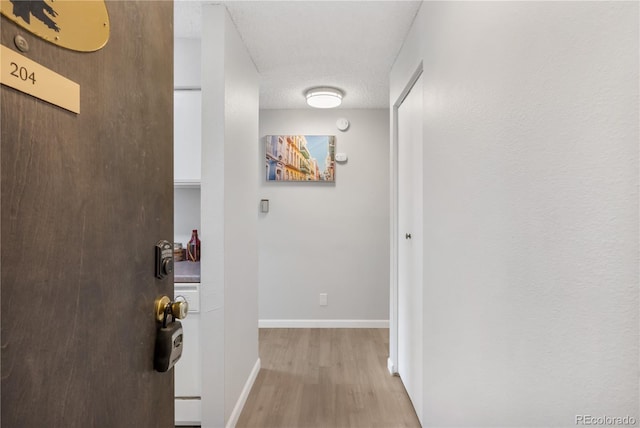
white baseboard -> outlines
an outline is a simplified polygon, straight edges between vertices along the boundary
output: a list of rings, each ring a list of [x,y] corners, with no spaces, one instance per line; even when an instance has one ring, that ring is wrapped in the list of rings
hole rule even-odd
[[[251,390],[260,370],[261,362],[260,358],[258,358],[243,388],[226,425],[226,428],[235,428],[241,413]]]
[[[389,328],[389,320],[279,320],[267,319],[265,320],[259,320],[259,327],[262,328]]]
[[[393,375],[397,374],[397,370],[391,358],[388,358],[387,363],[387,367],[390,374]]]

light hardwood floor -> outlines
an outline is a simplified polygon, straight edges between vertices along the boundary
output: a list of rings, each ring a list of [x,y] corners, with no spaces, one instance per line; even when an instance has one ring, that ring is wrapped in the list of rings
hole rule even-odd
[[[388,329],[259,329],[261,369],[236,426],[240,428],[291,428],[314,427],[340,428],[347,427],[420,427],[417,417],[399,377],[391,376],[387,369],[388,343]]]

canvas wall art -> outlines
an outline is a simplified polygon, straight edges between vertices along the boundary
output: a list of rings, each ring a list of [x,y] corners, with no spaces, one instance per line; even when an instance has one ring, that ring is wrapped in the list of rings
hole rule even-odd
[[[266,137],[266,181],[335,182],[335,136],[321,135],[271,135]]]

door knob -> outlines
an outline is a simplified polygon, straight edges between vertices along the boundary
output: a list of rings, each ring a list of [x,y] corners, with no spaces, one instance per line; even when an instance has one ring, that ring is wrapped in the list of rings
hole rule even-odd
[[[405,235],[405,239],[411,239],[411,235],[410,233],[406,233]]]
[[[163,296],[155,300],[155,314],[157,322],[163,322],[166,316],[167,310],[172,314],[173,318],[180,319],[185,319],[188,313],[188,303],[183,297],[183,300],[177,301],[172,302],[167,296]]]
[[[179,319],[183,319],[187,317],[188,311],[188,303],[185,299],[180,301],[176,301],[171,303],[171,307],[172,307],[171,311],[175,318]]]

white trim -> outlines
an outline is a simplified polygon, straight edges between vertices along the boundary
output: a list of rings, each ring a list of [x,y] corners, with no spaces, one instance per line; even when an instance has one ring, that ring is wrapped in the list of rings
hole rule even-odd
[[[177,188],[198,188],[198,190],[201,186],[201,180],[199,179],[175,179],[174,182],[174,187]]]
[[[413,87],[423,72],[423,61],[420,61],[416,69],[393,105],[390,112],[391,122],[390,173],[390,292],[390,314],[389,337],[389,356],[390,361],[398,361],[398,230],[398,173],[399,169],[398,162],[398,109]],[[393,368],[397,373],[397,367]]]
[[[389,320],[273,320],[269,319],[267,320],[259,320],[259,327],[262,328],[389,328]]]
[[[393,375],[397,374],[397,370],[391,358],[388,358],[387,363],[387,367],[390,374]]]
[[[226,428],[235,428],[244,406],[254,383],[257,377],[260,370],[261,364],[260,358],[258,358],[243,388],[226,425]]]

